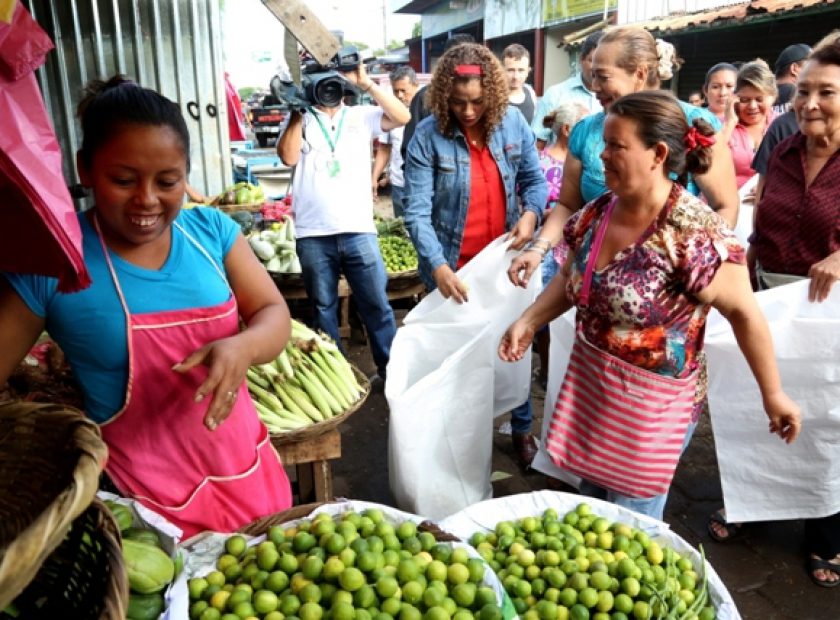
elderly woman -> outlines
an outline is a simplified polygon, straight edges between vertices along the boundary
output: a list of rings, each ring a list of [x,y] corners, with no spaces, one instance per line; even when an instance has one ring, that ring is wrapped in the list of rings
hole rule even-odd
[[[752,167],[752,161],[766,131],[776,116],[772,106],[777,94],[775,78],[765,61],[759,59],[744,64],[739,71],[736,80],[735,95],[729,107],[722,136],[727,139],[735,167],[736,183],[739,189],[757,173]]]
[[[768,167],[765,189],[757,207],[754,236],[750,251],[755,253],[757,282],[760,288],[769,288],[803,278],[810,278],[809,297],[815,304],[824,301],[840,276],[840,221],[837,217],[837,206],[840,201],[840,189],[837,182],[840,177],[840,34],[834,33],[817,45],[799,76],[793,107],[800,131],[782,141],[773,151]],[[840,584],[840,513],[825,518],[805,520],[805,542],[811,579],[819,586],[834,587]],[[717,512],[708,527],[712,537],[720,541],[731,540],[739,531],[742,524],[726,523],[723,512]]]
[[[525,286],[545,253],[560,240],[564,224],[570,215],[606,191],[605,174],[600,155],[604,148],[603,132],[605,119],[612,102],[629,93],[659,89],[661,79],[670,79],[675,66],[674,49],[669,43],[655,40],[650,33],[640,27],[624,26],[610,29],[600,40],[593,56],[592,73],[592,88],[605,110],[586,117],[576,125],[570,137],[569,152],[565,163],[563,184],[558,204],[546,221],[537,239],[512,262],[507,274],[515,284]],[[737,216],[738,199],[730,153],[725,143],[719,142],[712,147],[715,155],[710,168],[703,173],[685,179],[689,191],[695,195],[702,191],[708,202],[733,227]],[[716,130],[721,125],[708,110],[678,102],[688,123],[697,118],[706,119]]]
[[[652,91],[629,95],[612,102],[604,127],[603,160],[609,192],[586,205],[570,219],[564,231],[570,254],[561,272],[504,335],[498,350],[501,358],[510,362],[521,358],[539,328],[575,306],[577,337],[546,440],[548,452],[558,465],[583,476],[582,492],[661,519],[673,470],[691,432],[690,413],[702,404],[697,387],[705,322],[711,306],[727,317],[760,387],[771,428],[787,441],[793,441],[799,429],[799,409],[782,391],[767,324],[751,292],[742,248],[723,220],[682,186],[688,173],[703,173],[710,164],[712,127],[699,118],[689,127],[680,104],[669,93]],[[643,456],[635,461],[622,453],[637,454],[645,439],[630,441],[636,429],[642,437],[667,427],[675,429],[654,446],[656,466]],[[613,391],[609,377],[617,373],[619,389]],[[671,449],[671,461],[661,457],[666,449]],[[665,399],[674,387],[679,396]]]
[[[462,44],[447,51],[437,64],[428,95],[433,115],[419,122],[407,152],[405,170],[406,186],[405,223],[418,253],[421,277],[430,289],[438,288],[444,297],[460,303],[467,301],[467,289],[455,273],[494,239],[508,231],[512,248],[520,248],[531,239],[548,200],[548,188],[541,170],[533,133],[519,111],[509,107],[507,80],[503,66],[488,48],[477,44]],[[536,454],[536,441],[530,434],[532,418],[530,404],[526,402],[512,411],[512,436],[517,458],[522,466],[528,467]]]

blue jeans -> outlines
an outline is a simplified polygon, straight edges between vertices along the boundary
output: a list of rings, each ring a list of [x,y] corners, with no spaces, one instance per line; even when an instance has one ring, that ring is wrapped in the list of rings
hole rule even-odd
[[[379,375],[384,378],[392,341],[396,332],[396,321],[386,293],[387,277],[375,234],[357,233],[347,233],[326,236],[298,238],[297,243],[297,253],[301,263],[305,289],[315,312],[315,326],[328,334],[340,345],[338,326],[338,284],[340,273],[344,274],[354,295],[354,299],[366,329],[373,356]]]
[[[405,188],[402,186],[398,186],[391,184],[391,198],[393,206],[394,216],[397,217],[402,217],[404,214],[404,198]]]
[[[654,518],[663,521],[664,509],[668,496],[668,492],[648,498],[641,498],[631,497],[606,489],[586,480],[582,480],[579,489],[582,495],[604,500]],[[698,422],[693,422],[688,427],[682,447],[681,454],[685,451],[696,428]]]
[[[524,434],[530,432],[532,424],[532,411],[530,397],[523,404],[518,406],[511,410],[511,431],[516,434]]]

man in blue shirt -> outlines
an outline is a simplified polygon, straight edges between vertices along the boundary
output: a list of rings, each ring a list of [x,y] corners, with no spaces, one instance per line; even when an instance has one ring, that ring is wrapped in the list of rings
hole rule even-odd
[[[551,138],[551,130],[543,126],[544,117],[564,102],[569,100],[580,103],[591,113],[601,111],[601,106],[591,89],[591,72],[592,56],[603,33],[599,31],[588,35],[581,46],[580,55],[580,73],[570,77],[564,81],[549,88],[545,91],[537,106],[532,123],[532,128],[536,135],[538,148],[542,149]]]

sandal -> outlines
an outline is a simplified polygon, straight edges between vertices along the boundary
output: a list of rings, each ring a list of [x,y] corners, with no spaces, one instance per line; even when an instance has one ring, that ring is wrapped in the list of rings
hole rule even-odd
[[[744,533],[744,523],[728,523],[723,513],[723,509],[719,509],[710,516],[707,526],[709,536],[715,541],[721,543],[726,543],[741,537]],[[726,536],[722,536],[711,526],[714,524],[722,525],[726,532]]]
[[[836,587],[840,585],[840,579],[832,581],[822,580],[815,575],[815,570],[823,570],[831,572],[836,576],[840,577],[840,564],[833,563],[820,558],[810,557],[807,561],[807,571],[812,582],[819,587],[828,588]]]

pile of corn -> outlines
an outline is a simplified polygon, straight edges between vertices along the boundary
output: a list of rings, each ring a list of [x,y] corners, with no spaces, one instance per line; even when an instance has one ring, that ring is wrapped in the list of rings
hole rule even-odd
[[[313,331],[293,318],[291,336],[283,352],[272,362],[251,367],[247,372],[248,388],[260,418],[272,434],[284,433],[326,420],[347,411],[363,396],[364,392],[355,377],[352,368],[334,342],[328,338]]]

